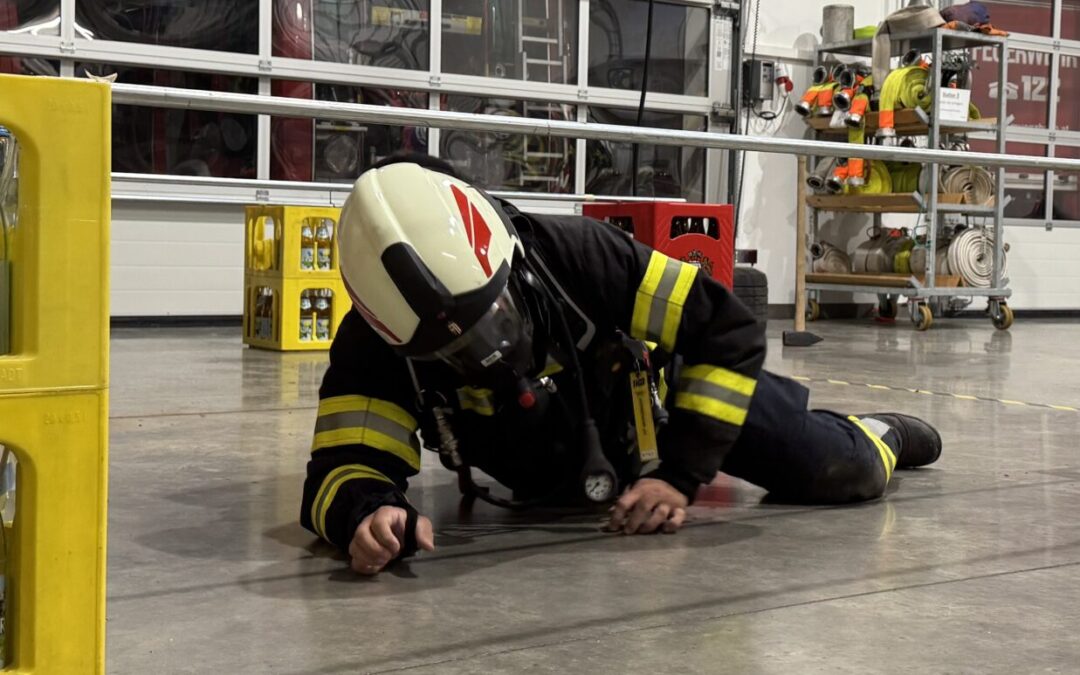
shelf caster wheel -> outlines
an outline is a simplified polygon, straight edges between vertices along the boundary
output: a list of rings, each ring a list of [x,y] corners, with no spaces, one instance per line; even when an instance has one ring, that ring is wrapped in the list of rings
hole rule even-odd
[[[933,326],[933,314],[931,309],[926,303],[919,303],[917,304],[912,304],[910,309],[911,313],[911,319],[917,331],[927,331]]]
[[[1014,324],[1014,315],[1013,310],[1004,303],[998,302],[994,302],[991,306],[991,317],[993,325],[1000,330],[1007,330]]]
[[[882,319],[896,319],[898,312],[898,305],[894,297],[886,295],[879,295],[878,313],[878,317]]]
[[[813,299],[809,299],[806,308],[806,320],[810,322],[814,322],[820,319],[821,315],[821,308],[819,302]]]

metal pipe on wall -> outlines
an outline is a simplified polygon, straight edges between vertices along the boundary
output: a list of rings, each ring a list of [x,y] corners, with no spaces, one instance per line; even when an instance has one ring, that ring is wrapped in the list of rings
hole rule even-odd
[[[562,137],[747,151],[783,154],[825,156],[877,160],[1024,168],[1043,170],[1080,171],[1080,160],[1072,159],[865,145],[795,139],[731,135],[700,132],[486,115],[309,100],[280,97],[123,84],[113,84],[113,103],[164,108],[205,110],[246,114],[262,114],[289,117],[307,117],[369,123],[501,133],[534,134]]]

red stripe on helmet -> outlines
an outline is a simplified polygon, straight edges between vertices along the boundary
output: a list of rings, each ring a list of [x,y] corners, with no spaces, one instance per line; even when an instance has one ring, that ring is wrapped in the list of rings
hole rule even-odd
[[[404,342],[384,324],[378,318],[358,297],[349,284],[343,277],[342,280],[347,292],[358,311],[362,316],[373,328],[389,337],[400,345]]]
[[[457,186],[451,185],[451,189],[453,193],[466,228],[466,233],[475,255],[486,276],[490,278],[493,274],[490,262],[490,253],[491,229],[475,205],[471,203],[466,195]]]

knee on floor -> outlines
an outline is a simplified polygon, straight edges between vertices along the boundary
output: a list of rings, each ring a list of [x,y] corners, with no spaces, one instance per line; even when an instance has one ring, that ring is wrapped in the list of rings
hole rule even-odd
[[[846,461],[834,463],[824,468],[814,486],[817,500],[826,503],[841,503],[863,501],[879,498],[884,494],[888,481],[884,467],[878,457],[853,457]]]

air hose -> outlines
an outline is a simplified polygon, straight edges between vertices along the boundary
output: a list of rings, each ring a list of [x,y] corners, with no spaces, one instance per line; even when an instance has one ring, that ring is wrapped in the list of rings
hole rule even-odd
[[[948,266],[952,273],[961,276],[966,286],[978,288],[989,288],[991,281],[995,243],[992,234],[981,228],[969,228],[955,236],[948,249]],[[1001,278],[1007,277],[1007,268],[1006,251],[1002,251],[1002,263]]]

